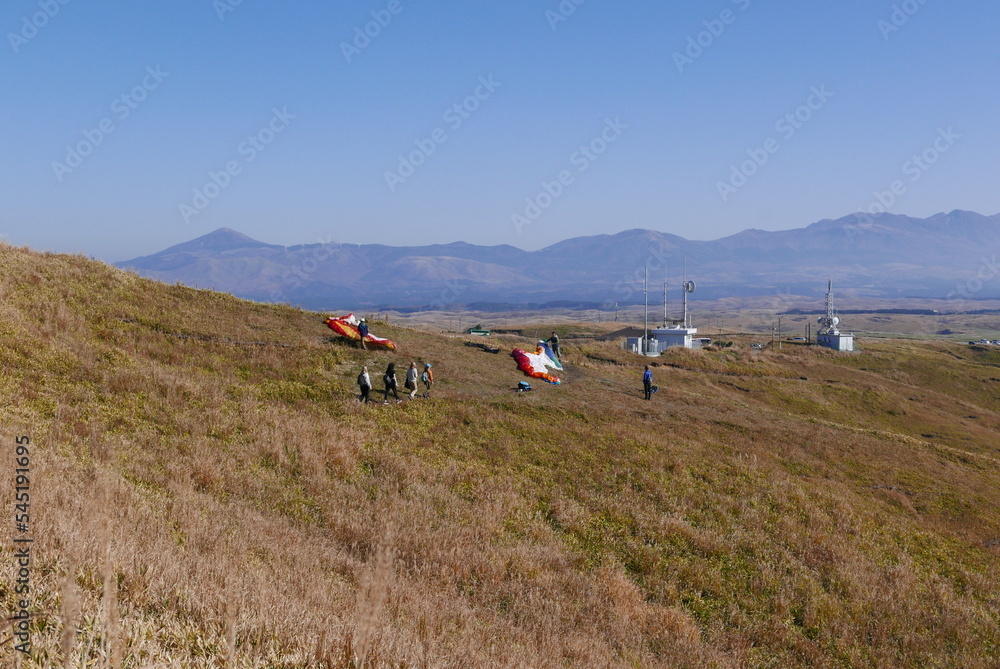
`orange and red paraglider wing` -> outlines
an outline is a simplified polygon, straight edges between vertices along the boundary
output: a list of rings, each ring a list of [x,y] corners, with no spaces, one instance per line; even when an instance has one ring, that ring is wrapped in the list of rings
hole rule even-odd
[[[396,346],[394,342],[388,339],[382,338],[369,334],[367,336],[365,341],[370,344],[380,347],[392,350],[396,350]]]
[[[521,349],[514,349],[510,354],[515,360],[520,370],[530,377],[541,379],[556,385],[560,384],[560,379],[547,373],[547,369],[544,363],[543,356],[537,354],[530,354]]]
[[[347,316],[339,317],[328,317],[325,322],[331,330],[340,335],[354,341],[361,341],[361,336],[357,326],[357,321],[353,314],[348,314]],[[396,350],[396,345],[391,340],[375,336],[370,333],[365,337],[365,342],[374,346],[391,350]]]
[[[330,317],[325,322],[334,332],[342,336],[359,342],[361,338],[358,328],[342,318]]]

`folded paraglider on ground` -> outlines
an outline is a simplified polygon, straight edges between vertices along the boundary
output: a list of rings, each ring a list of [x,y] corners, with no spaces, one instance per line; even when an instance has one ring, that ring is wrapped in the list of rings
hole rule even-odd
[[[557,370],[563,370],[562,366],[547,343],[542,340],[534,353],[529,353],[521,349],[514,349],[510,354],[515,360],[519,369],[529,377],[541,379],[556,385],[561,383],[559,378],[548,373],[548,368],[553,368]]]

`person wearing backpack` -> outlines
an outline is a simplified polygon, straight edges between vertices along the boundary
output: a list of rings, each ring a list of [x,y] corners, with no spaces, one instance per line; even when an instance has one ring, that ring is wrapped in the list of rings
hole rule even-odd
[[[383,376],[384,390],[384,404],[388,404],[388,398],[390,391],[393,395],[398,403],[402,400],[398,397],[397,387],[397,382],[395,368],[395,364],[390,362]]]
[[[367,366],[363,366],[362,370],[357,379],[357,381],[361,394],[359,401],[366,404],[370,402],[371,380],[368,371]]]
[[[642,379],[644,390],[644,400],[651,400],[652,388],[652,382],[653,380],[652,373],[648,365],[646,365]]]
[[[421,380],[424,384],[426,388],[426,391],[423,396],[425,397],[429,397],[429,393],[434,381],[431,363],[425,363],[425,367],[421,376]]]

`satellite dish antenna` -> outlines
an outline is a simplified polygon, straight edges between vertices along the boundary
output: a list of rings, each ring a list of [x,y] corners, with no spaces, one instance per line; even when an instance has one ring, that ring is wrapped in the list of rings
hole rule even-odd
[[[690,293],[695,292],[696,286],[695,281],[686,281],[683,286],[685,292]]]

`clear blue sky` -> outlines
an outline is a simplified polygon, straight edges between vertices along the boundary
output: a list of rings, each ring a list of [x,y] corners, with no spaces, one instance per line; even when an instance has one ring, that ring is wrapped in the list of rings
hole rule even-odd
[[[649,227],[695,239],[713,239],[748,228],[785,229],[851,213],[876,201],[874,193],[902,184],[889,211],[920,216],[956,209],[1000,213],[999,154],[1000,5],[993,0],[910,0],[893,25],[893,1],[711,0],[564,1],[565,18],[558,0],[485,2],[363,0],[349,3],[186,0],[98,3],[75,0],[9,0],[0,9],[0,79],[5,101],[0,107],[0,231],[10,243],[119,260],[153,252],[224,226],[278,244],[329,241],[415,244],[463,241],[534,249],[574,236]],[[435,148],[406,179],[386,178],[420,141]],[[743,182],[731,170],[750,158],[750,152],[768,160]],[[525,198],[538,200],[545,181],[557,195],[532,219]],[[388,25],[369,25],[370,42],[345,56],[344,47],[375,18]],[[225,185],[200,202],[193,192],[211,183],[211,172]],[[700,38],[705,47],[679,66],[677,56]],[[934,164],[907,163],[926,149]],[[799,110],[798,127],[776,123]],[[719,182],[740,185],[723,199]],[[601,154],[574,153],[592,141]],[[67,145],[90,155],[67,156]],[[833,96],[809,98],[824,87]],[[220,176],[231,163],[238,173]]]

